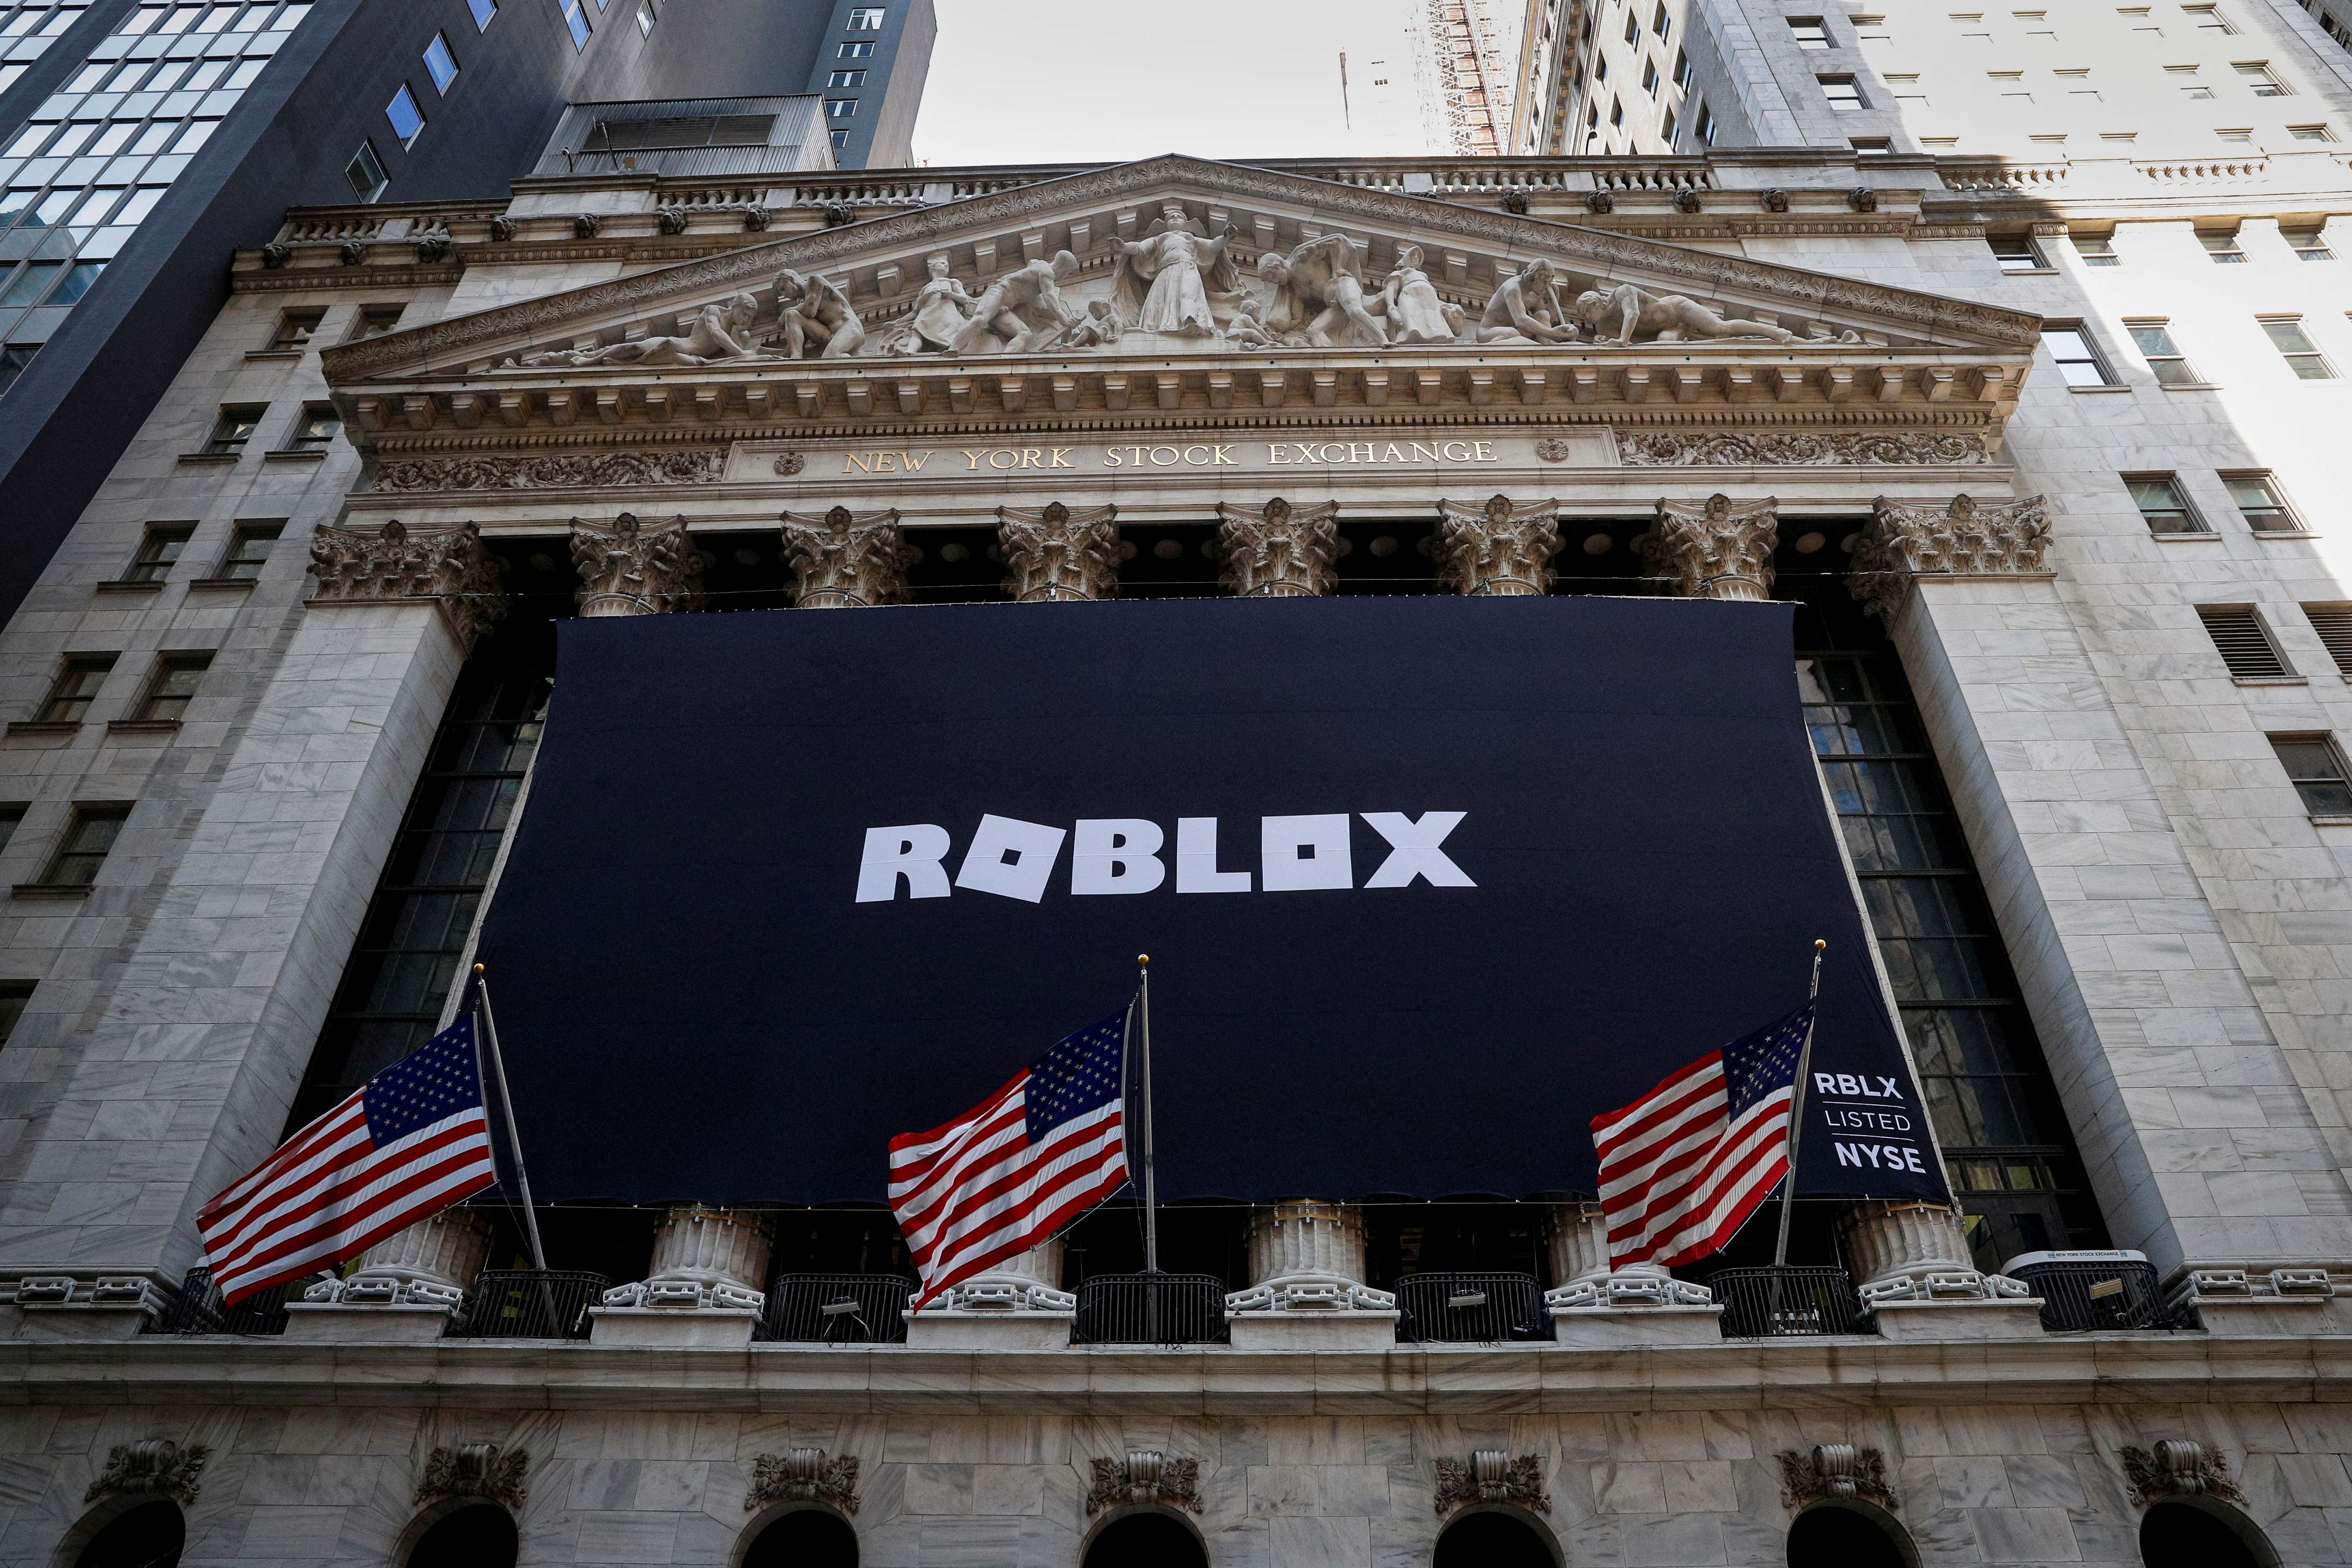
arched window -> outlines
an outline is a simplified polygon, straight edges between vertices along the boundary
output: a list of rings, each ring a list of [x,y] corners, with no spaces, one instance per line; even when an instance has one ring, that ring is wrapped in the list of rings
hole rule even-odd
[[[1787,1542],[1787,1561],[1790,1568],[1916,1568],[1916,1554],[1874,1514],[1877,1510],[1831,1503],[1808,1509],[1792,1522]]]
[[[2216,1503],[2175,1500],[2157,1503],[2144,1515],[2139,1534],[2140,1556],[2147,1568],[2276,1568],[2279,1560],[2257,1527],[2242,1514]]]
[[[1509,1512],[1484,1510],[1467,1512],[1456,1518],[1439,1536],[1433,1557],[1433,1568],[1558,1568],[1559,1559],[1552,1547],[1535,1528]]]
[[[740,1568],[856,1568],[859,1559],[856,1530],[839,1516],[820,1509],[800,1509],[780,1515],[759,1531],[745,1552]]]
[[[74,1558],[74,1568],[177,1568],[185,1537],[184,1519],[178,1505],[167,1500],[156,1499],[137,1504],[103,1524]]]
[[[1207,1555],[1195,1533],[1181,1521],[1168,1513],[1140,1511],[1112,1520],[1096,1537],[1084,1556],[1083,1568],[1207,1568]]]
[[[404,1568],[512,1568],[519,1557],[519,1533],[513,1518],[505,1507],[484,1501],[467,1501],[431,1524],[406,1555]]]

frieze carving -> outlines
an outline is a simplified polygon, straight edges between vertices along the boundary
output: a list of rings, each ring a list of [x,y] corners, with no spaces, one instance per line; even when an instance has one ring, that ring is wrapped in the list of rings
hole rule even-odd
[[[1984,437],[1978,434],[1916,431],[1873,432],[1723,432],[1619,431],[1620,459],[1628,466],[1823,466],[1976,465],[1989,460]]]
[[[292,258],[293,251],[291,247],[282,242],[272,242],[264,246],[261,250],[261,259],[266,269],[277,269],[285,268]]]
[[[370,253],[370,246],[357,242],[347,242],[339,247],[339,258],[341,265],[347,267],[359,267],[366,261]]]
[[[417,1507],[451,1497],[479,1499],[520,1513],[526,1500],[525,1478],[530,1457],[526,1449],[503,1450],[495,1444],[478,1443],[436,1447],[430,1453],[414,1500]]]
[[[570,552],[582,582],[578,591],[579,613],[584,618],[690,611],[701,604],[702,555],[690,541],[683,517],[648,528],[625,511],[608,528],[572,518]]]
[[[1131,1505],[1154,1505],[1200,1512],[1202,1505],[1198,1489],[1198,1459],[1140,1450],[1129,1452],[1124,1461],[1098,1457],[1092,1461],[1093,1481],[1087,1501],[1089,1517],[1112,1509]]]
[[[824,1448],[796,1447],[784,1454],[761,1453],[755,1456],[753,1479],[743,1504],[747,1513],[781,1502],[817,1502],[854,1517],[859,1507],[857,1489],[860,1459],[852,1454],[828,1459]]]
[[[207,1445],[191,1443],[184,1446],[168,1439],[152,1439],[110,1447],[103,1470],[89,1483],[83,1499],[85,1505],[119,1495],[152,1495],[168,1498],[186,1509],[194,1506],[199,1495],[201,1475],[212,1451]]]
[[[1613,193],[1603,189],[1597,189],[1586,193],[1583,199],[1585,207],[1588,213],[1599,215],[1613,214],[1614,206]]]
[[[2219,1454],[2208,1454],[2200,1444],[2192,1440],[2170,1439],[2156,1442],[2153,1453],[2136,1446],[2126,1446],[2118,1451],[2137,1504],[2145,1507],[2175,1496],[2210,1496],[2242,1505],[2248,1499],[2230,1475],[2225,1462]]]
[[[1485,596],[1519,596],[1548,593],[1556,575],[1548,563],[1561,546],[1557,531],[1557,501],[1516,502],[1498,493],[1478,507],[1445,499],[1440,501],[1441,518],[1433,550],[1442,580],[1461,595]]]
[[[321,524],[310,545],[318,586],[310,603],[393,603],[426,599],[438,603],[465,650],[507,613],[499,563],[486,552],[477,525],[470,521],[447,529],[412,531],[396,519],[374,531]]]
[[[1645,563],[1650,573],[1673,580],[1674,592],[1684,596],[1726,599],[1769,599],[1773,579],[1770,558],[1778,543],[1777,498],[1737,504],[1719,492],[1698,505],[1660,499],[1653,530],[1642,544]]]
[[[1468,1463],[1443,1458],[1436,1460],[1435,1512],[1441,1517],[1475,1503],[1508,1503],[1542,1514],[1549,1514],[1551,1503],[1544,1486],[1541,1460],[1532,1453],[1513,1458],[1500,1449],[1474,1451]]]
[[[1855,187],[1849,194],[1848,199],[1850,206],[1856,212],[1868,213],[1877,212],[1879,205],[1876,192],[1869,187]]]
[[[797,475],[806,468],[806,457],[795,451],[780,455],[773,461],[773,470],[777,475],[788,477]]]
[[[1568,461],[1573,454],[1574,448],[1570,443],[1560,438],[1548,437],[1538,440],[1534,445],[1534,454],[1541,461],[1556,463]]]
[[[838,504],[819,520],[784,513],[782,531],[787,553],[797,575],[796,607],[806,609],[861,607],[903,603],[907,596],[906,573],[917,553],[904,543],[895,509],[857,514]]]
[[[672,206],[656,209],[656,213],[657,231],[663,236],[677,236],[686,233],[689,220],[689,214],[682,207]]]
[[[1000,543],[1010,574],[1003,586],[1020,604],[1116,598],[1120,545],[1114,505],[1073,510],[1059,501],[1038,510],[998,509]]]
[[[574,238],[584,241],[596,238],[600,234],[604,220],[600,214],[580,214],[573,218]]]
[[[515,220],[504,215],[496,215],[490,218],[490,237],[495,243],[505,243],[512,241],[518,231],[518,226]]]
[[[1236,596],[1313,596],[1331,595],[1336,585],[1335,565],[1339,552],[1336,500],[1299,508],[1276,497],[1256,510],[1220,503],[1219,542],[1226,564],[1220,584]]]
[[[762,232],[769,228],[772,220],[772,214],[764,205],[751,204],[741,209],[742,228],[748,232]]]
[[[1503,211],[1517,216],[1525,216],[1530,209],[1529,195],[1524,190],[1513,190],[1505,193],[1499,199],[1498,205]]]
[[[1697,189],[1686,187],[1676,192],[1673,199],[1673,205],[1677,211],[1688,214],[1698,214],[1704,210],[1703,200]]]
[[[1781,1502],[1791,1510],[1832,1500],[1861,1500],[1893,1511],[1900,1506],[1896,1496],[1886,1484],[1885,1457],[1879,1449],[1840,1444],[1815,1445],[1809,1452],[1781,1451],[1777,1457],[1781,1474]]]
[[[443,234],[425,237],[416,240],[414,247],[415,259],[418,265],[434,265],[446,260],[454,251],[453,241],[449,236]]]
[[[615,487],[712,483],[720,478],[726,459],[723,448],[507,456],[476,456],[384,460],[375,473],[374,489],[381,492],[408,492]]]
[[[1767,189],[1759,193],[1759,205],[1762,211],[1777,214],[1787,214],[1790,206],[1789,195],[1785,189],[1775,187]]]
[[[2003,575],[2041,574],[2050,534],[2045,500],[2039,495],[2004,503],[1979,503],[1961,493],[1943,510],[1894,502],[1882,495],[1874,503],[1874,523],[1856,541],[1849,580],[1852,594],[1867,611],[1890,618],[1900,610],[1916,578],[1933,574]]]

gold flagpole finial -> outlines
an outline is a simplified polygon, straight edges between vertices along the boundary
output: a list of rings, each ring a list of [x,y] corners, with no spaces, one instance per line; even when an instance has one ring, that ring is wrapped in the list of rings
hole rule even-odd
[[[474,966],[474,973],[478,975],[486,973],[486,965],[478,962]]]
[[[1148,966],[1150,961],[1149,953],[1137,955],[1139,965]]]

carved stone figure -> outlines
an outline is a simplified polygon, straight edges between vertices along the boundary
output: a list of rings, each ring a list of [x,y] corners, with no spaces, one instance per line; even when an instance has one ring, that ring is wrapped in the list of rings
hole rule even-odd
[[[377,603],[430,600],[437,604],[466,652],[506,611],[499,563],[485,551],[477,524],[469,521],[450,529],[413,532],[394,519],[375,532],[321,524],[312,539],[310,552],[318,587],[311,603]]]
[[[1260,257],[1257,271],[1275,289],[1265,329],[1285,343],[1318,347],[1382,346],[1389,334],[1368,304],[1360,256],[1352,239],[1343,234],[1326,234],[1300,244],[1285,258],[1268,253]]]
[[[1123,320],[1138,331],[1201,337],[1213,336],[1216,329],[1209,297],[1211,293],[1232,293],[1240,283],[1227,247],[1235,233],[1229,226],[1216,238],[1208,238],[1179,203],[1168,203],[1141,242],[1111,241],[1117,258],[1112,296]]]
[[[1551,1502],[1543,1485],[1541,1460],[1532,1453],[1512,1459],[1504,1450],[1475,1450],[1467,1465],[1450,1458],[1436,1459],[1435,1512],[1442,1517],[1475,1503],[1507,1503],[1549,1515]]]
[[[2006,503],[1982,504],[1961,493],[1942,511],[1876,499],[1874,525],[1856,542],[1849,578],[1850,590],[1863,607],[1889,620],[1902,608],[1915,579],[1932,574],[2003,575],[2041,574],[2050,534],[2045,500],[2039,495]]]
[[[1573,312],[1602,342],[1630,346],[1638,331],[1653,342],[1675,342],[1692,338],[1729,339],[1759,338],[1780,342],[1797,342],[1797,335],[1786,329],[1759,321],[1721,316],[1683,295],[1652,296],[1633,284],[1622,284],[1605,291],[1595,289],[1579,295]]]
[[[1897,431],[1811,432],[1738,432],[1620,431],[1620,459],[1628,466],[1916,465],[1977,465],[1989,460],[1984,438],[1974,432]]]
[[[861,607],[903,603],[907,596],[906,572],[916,553],[903,542],[897,510],[854,514],[845,507],[834,506],[821,521],[784,513],[783,538],[798,579],[794,605],[803,609]]]
[[[527,1450],[502,1451],[498,1445],[476,1442],[456,1447],[437,1447],[431,1451],[414,1501],[421,1507],[445,1498],[458,1497],[482,1499],[520,1513],[526,1500],[525,1478],[530,1458]]]
[[[1168,1456],[1159,1451],[1130,1451],[1124,1461],[1098,1457],[1092,1461],[1093,1481],[1087,1499],[1088,1516],[1129,1505],[1153,1505],[1200,1512],[1202,1505],[1198,1488],[1198,1459]]]
[[[1072,321],[1042,347],[1055,350],[1115,346],[1123,331],[1115,310],[1108,300],[1097,299],[1088,302],[1085,313]]]
[[[722,361],[762,358],[750,329],[760,310],[754,295],[740,291],[726,302],[708,304],[699,310],[689,331],[684,336],[651,336],[595,348],[552,351],[523,357],[518,363],[523,368],[616,364],[670,365],[700,365]]]
[[[1219,543],[1226,563],[1220,583],[1236,596],[1325,596],[1334,592],[1339,542],[1336,528],[1337,501],[1327,501],[1298,509],[1279,497],[1255,510],[1220,502]]]
[[[197,1501],[201,1474],[212,1451],[205,1444],[181,1445],[168,1439],[152,1439],[110,1447],[104,1468],[87,1488],[83,1500],[86,1505],[111,1496],[146,1494],[169,1498],[186,1509]]]
[[[1502,281],[1492,295],[1476,331],[1481,343],[1531,343],[1573,342],[1579,335],[1559,297],[1557,281],[1550,262],[1539,257],[1527,264],[1518,273]]]
[[[670,486],[717,482],[723,472],[726,456],[724,448],[522,455],[488,455],[386,460],[379,466],[373,481],[376,491],[399,493],[474,489],[516,489],[552,488]]]
[[[1840,1444],[1815,1445],[1807,1454],[1787,1449],[1777,1456],[1782,1477],[1782,1505],[1792,1510],[1832,1500],[1857,1499],[1891,1510],[1900,1507],[1895,1495],[1886,1484],[1884,1455],[1879,1449]]]
[[[2193,1440],[2169,1439],[2155,1443],[2153,1454],[2136,1446],[2126,1446],[2118,1451],[2137,1504],[2144,1507],[2174,1496],[2212,1496],[2244,1506],[2248,1499],[2230,1475],[2226,1463],[2219,1454],[2208,1455],[2200,1444]]]
[[[949,346],[950,353],[968,354],[1024,351],[1049,342],[1081,319],[1079,309],[1061,293],[1060,285],[1076,273],[1078,264],[1072,253],[1064,249],[1050,259],[1034,260],[995,280],[972,302],[970,319],[959,331]]]
[[[864,323],[839,286],[820,275],[806,276],[786,268],[776,278],[775,289],[782,314],[779,324],[788,359],[802,359],[809,344],[817,346],[819,359],[848,358],[856,354],[867,338]]]
[[[1108,505],[1074,511],[1057,500],[1035,510],[999,508],[999,541],[1010,574],[1003,586],[1020,604],[1116,598],[1119,544],[1115,506]]]
[[[1236,315],[1226,328],[1224,336],[1227,345],[1243,348],[1272,348],[1281,346],[1265,329],[1255,316],[1246,310]]]
[[[950,276],[949,258],[933,255],[927,262],[928,279],[916,294],[906,324],[920,343],[920,349],[909,352],[945,351],[970,321],[975,302],[961,282]]]
[[[1777,497],[1737,505],[1719,492],[1699,505],[1660,500],[1655,523],[1642,548],[1649,571],[1675,580],[1675,592],[1684,596],[1751,600],[1769,599],[1773,578],[1770,557],[1778,543]]]
[[[582,617],[646,615],[691,610],[701,603],[702,556],[689,540],[684,518],[644,529],[635,517],[624,511],[608,529],[573,518],[570,549],[582,582],[577,595]]]
[[[1451,342],[1459,336],[1467,320],[1460,308],[1443,300],[1421,266],[1423,253],[1420,247],[1408,245],[1401,249],[1375,308],[1386,320],[1390,341],[1398,343]]]
[[[860,1459],[852,1454],[828,1460],[823,1448],[797,1447],[783,1455],[766,1453],[755,1455],[753,1479],[745,1498],[745,1511],[751,1512],[781,1501],[820,1502],[850,1516],[858,1510],[857,1481]]]
[[[1559,548],[1555,500],[1517,503],[1498,493],[1477,508],[1450,500],[1440,500],[1441,519],[1433,551],[1442,576],[1458,594],[1485,596],[1541,595],[1549,590],[1555,576],[1548,563]]]

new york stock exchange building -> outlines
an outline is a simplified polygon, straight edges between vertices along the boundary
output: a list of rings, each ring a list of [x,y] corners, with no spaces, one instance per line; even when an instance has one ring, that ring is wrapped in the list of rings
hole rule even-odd
[[[2346,590],[2242,429],[2089,353],[2100,309],[2074,257],[2013,277],[1988,230],[2061,249],[2067,217],[1918,158],[1802,150],[1693,158],[1237,164],[1171,155],[1118,166],[818,174],[541,165],[500,202],[302,210],[234,262],[228,303],[5,633],[5,1144],[0,1144],[0,1558],[9,1563],[866,1564],[873,1568],[2331,1563],[2352,1552],[2346,1053]],[[482,966],[497,1186],[304,1277],[233,1300],[205,1268],[205,1205],[359,1091],[378,1139],[406,1127],[378,1076],[477,1008]],[[1124,1047],[1126,1188],[928,1301],[891,1207],[891,1140],[947,1125],[1036,1073],[1095,1025]],[[1612,1248],[1593,1125],[1807,1002],[1822,942],[1794,1195],[1670,1267]]]

